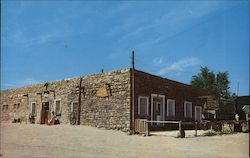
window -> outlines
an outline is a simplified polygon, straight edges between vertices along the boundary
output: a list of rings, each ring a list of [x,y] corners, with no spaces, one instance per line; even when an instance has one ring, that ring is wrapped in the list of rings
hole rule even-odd
[[[77,112],[78,104],[78,102],[72,102],[71,108],[71,112]]]
[[[169,99],[167,101],[167,116],[174,117],[175,115],[175,100]]]
[[[140,96],[138,98],[138,114],[141,115],[148,115],[148,97],[144,97]]]
[[[13,109],[17,109],[20,108],[20,103],[17,103],[13,105]]]
[[[184,117],[188,118],[192,118],[192,102],[189,102],[185,101],[184,104]]]
[[[31,104],[31,115],[34,116],[36,115],[36,104],[37,103],[33,102]]]
[[[56,100],[55,103],[55,105],[54,109],[55,115],[61,115],[61,101],[60,100]]]
[[[2,110],[8,110],[8,105],[3,105],[2,108]]]

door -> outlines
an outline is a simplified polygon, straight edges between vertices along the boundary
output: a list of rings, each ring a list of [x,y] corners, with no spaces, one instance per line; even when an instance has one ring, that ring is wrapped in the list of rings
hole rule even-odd
[[[163,106],[162,102],[160,102],[154,101],[153,104],[153,120],[156,121],[163,121]],[[160,125],[164,125],[161,123],[155,123],[157,124],[153,124],[159,126]]]
[[[77,121],[77,120],[78,116],[77,118],[78,114],[77,111],[78,107],[78,103],[76,102],[72,102],[71,107],[70,124],[71,123],[73,125],[75,125]]]
[[[48,123],[49,111],[49,102],[44,102],[42,103],[41,118],[41,124],[47,124]]]
[[[195,121],[196,121],[200,122],[202,119],[202,108],[199,106],[195,106]]]
[[[162,102],[156,102],[156,114],[157,112],[156,116],[156,120],[159,121],[163,121],[162,117],[163,119],[163,107],[161,103]],[[160,123],[157,123],[157,125],[160,125]]]
[[[164,121],[165,119],[165,97],[164,95],[156,94],[151,94],[151,120],[154,121]],[[164,126],[164,124],[162,123],[158,123],[158,122],[156,123],[152,123],[153,126]]]

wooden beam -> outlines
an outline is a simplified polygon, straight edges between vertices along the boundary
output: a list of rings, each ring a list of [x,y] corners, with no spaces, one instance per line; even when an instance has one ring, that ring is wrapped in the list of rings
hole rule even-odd
[[[179,121],[179,132],[181,136],[182,130],[182,121]]]
[[[182,121],[148,121],[146,122],[155,123],[170,123],[177,124],[181,122]]]
[[[199,123],[195,122],[195,137],[197,137],[197,124]]]
[[[132,108],[132,111],[131,109],[132,113],[132,122],[131,120],[132,126],[132,133],[134,136],[135,132],[135,106],[134,108],[135,104],[134,106],[135,99],[134,92],[135,91],[134,84],[135,80],[134,82],[134,68],[135,70],[134,61],[134,50],[132,50],[132,62],[131,77],[131,91],[132,95],[131,93],[132,97],[131,100],[132,106],[131,104]]]
[[[78,117],[77,124],[80,125],[81,109],[81,97],[82,89],[81,91],[82,87],[82,76],[80,79],[79,87],[79,91],[78,104]]]

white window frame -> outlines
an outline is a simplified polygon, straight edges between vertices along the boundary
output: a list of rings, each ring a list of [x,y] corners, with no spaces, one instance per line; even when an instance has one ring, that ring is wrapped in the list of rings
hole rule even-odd
[[[153,99],[154,97],[158,97],[163,98],[163,120],[165,120],[165,95],[155,94],[151,94],[151,121],[153,121]]]
[[[193,114],[192,116],[192,110],[193,110],[192,106],[192,102],[186,101],[184,103],[184,117],[187,118],[192,118]],[[186,107],[189,103],[191,106],[191,116],[189,117],[187,117],[187,114]]]
[[[202,108],[201,106],[195,106],[195,119],[195,121],[196,119],[199,123],[202,119]],[[200,109],[201,109],[201,110],[200,110],[201,114],[200,113],[201,117],[200,120],[197,120],[197,114],[196,112],[198,111],[196,109]]]
[[[140,112],[140,99],[143,98],[147,100],[146,103],[147,101],[146,110],[146,115],[148,115],[149,101],[149,97],[145,96],[138,96],[138,115],[142,115]]]
[[[33,110],[32,109],[32,105],[35,104],[35,111],[34,115],[38,114],[37,113],[37,103],[35,102],[31,102],[30,107],[30,113],[31,115]]]
[[[174,111],[173,116],[171,116],[171,117],[175,117],[175,100],[173,99],[167,99],[167,116],[170,117],[170,116],[169,110],[170,102],[173,102],[173,113]]]
[[[56,102],[59,101],[60,101],[60,107],[59,114],[63,113],[62,112],[62,106],[61,99],[55,99],[54,102],[54,114],[57,115],[56,112]]]

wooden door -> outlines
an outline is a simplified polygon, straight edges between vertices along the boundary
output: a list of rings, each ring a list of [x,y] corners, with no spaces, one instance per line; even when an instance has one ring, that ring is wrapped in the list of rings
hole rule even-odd
[[[49,102],[43,102],[42,104],[41,119],[41,124],[47,124],[48,123],[49,109]]]

